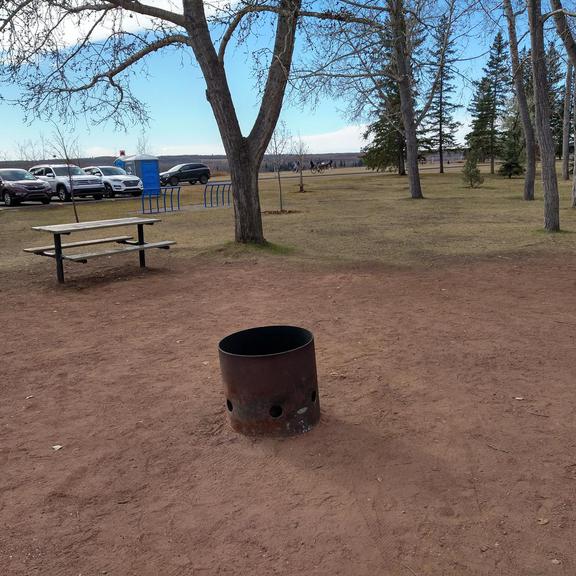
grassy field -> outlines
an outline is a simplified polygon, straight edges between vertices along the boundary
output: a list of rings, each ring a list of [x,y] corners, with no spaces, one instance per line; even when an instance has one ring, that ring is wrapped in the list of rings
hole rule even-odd
[[[505,256],[513,254],[541,252],[550,249],[565,251],[576,248],[576,211],[569,207],[569,183],[561,183],[561,221],[563,234],[547,234],[542,231],[543,213],[542,193],[538,184],[536,201],[528,203],[521,200],[523,180],[487,176],[482,188],[470,190],[462,184],[458,170],[442,175],[425,171],[421,177],[426,200],[414,201],[409,199],[406,179],[392,174],[335,172],[325,176],[305,178],[307,193],[298,193],[297,178],[286,178],[283,183],[285,208],[295,212],[287,214],[263,214],[265,233],[272,247],[266,250],[233,246],[233,209],[205,209],[201,206],[203,186],[185,186],[182,195],[184,208],[181,212],[162,215],[163,223],[150,230],[149,239],[173,239],[179,242],[174,254],[185,256],[219,253],[229,257],[239,257],[247,253],[283,253],[287,258],[314,263],[379,263],[398,266],[428,265],[438,259]],[[44,244],[49,238],[31,230],[31,226],[74,221],[71,206],[29,206],[0,211],[0,240],[3,256],[0,260],[0,270],[6,271],[36,265],[39,259],[22,252],[23,247]],[[78,203],[81,220],[94,220],[136,215],[140,208],[140,200],[123,199],[114,201]],[[276,180],[266,178],[261,181],[262,205],[264,212],[278,210]]]

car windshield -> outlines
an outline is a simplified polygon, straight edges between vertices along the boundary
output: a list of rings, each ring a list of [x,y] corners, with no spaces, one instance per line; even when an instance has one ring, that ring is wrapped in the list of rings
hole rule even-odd
[[[166,171],[169,172],[175,172],[179,170],[184,166],[185,166],[184,164],[180,164],[173,167]]]
[[[59,166],[52,168],[56,175],[61,176],[68,176],[69,172],[72,175],[80,175],[82,176],[87,174],[83,170],[76,166]]]
[[[8,170],[0,170],[0,177],[4,180],[9,181],[32,180],[36,179],[31,173],[25,170],[19,169],[12,169]]]
[[[127,175],[126,171],[120,168],[116,167],[109,167],[103,166],[105,167],[99,167],[103,175],[107,176],[116,175]]]

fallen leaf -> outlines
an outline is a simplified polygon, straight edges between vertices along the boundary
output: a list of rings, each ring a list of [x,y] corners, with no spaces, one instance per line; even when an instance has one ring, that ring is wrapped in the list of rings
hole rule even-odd
[[[538,520],[538,524],[543,525],[547,525],[549,523],[549,519],[543,518],[539,518]]]
[[[54,451],[57,451],[63,448],[63,446],[61,445],[53,445],[52,448]]]
[[[524,400],[524,397],[519,396],[517,397],[513,398],[518,401]]]
[[[209,364],[209,363],[208,361],[204,361],[201,363],[205,366]]]
[[[555,565],[560,565],[561,563],[561,561],[557,559],[553,559],[552,558],[551,563]]]
[[[28,395],[30,396],[26,396],[25,400],[26,398],[26,400],[34,398],[34,395]]]

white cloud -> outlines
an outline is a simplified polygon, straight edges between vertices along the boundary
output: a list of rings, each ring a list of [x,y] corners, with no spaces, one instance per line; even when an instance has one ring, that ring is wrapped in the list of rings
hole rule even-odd
[[[110,147],[98,146],[92,146],[84,149],[84,154],[88,157],[113,156],[118,156],[119,151],[114,149]]]
[[[183,154],[200,155],[224,155],[224,150],[222,143],[214,143],[194,143],[178,145],[163,145],[160,143],[154,143],[153,147],[156,154],[159,155],[179,155]]]
[[[363,135],[366,129],[366,125],[349,125],[335,131],[331,132],[316,134],[302,135],[302,139],[309,147],[311,153],[317,153],[359,152],[361,148],[365,146],[367,142],[363,139]]]

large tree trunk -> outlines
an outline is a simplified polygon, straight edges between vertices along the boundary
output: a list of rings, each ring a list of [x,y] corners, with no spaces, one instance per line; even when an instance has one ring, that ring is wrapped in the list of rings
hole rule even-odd
[[[573,168],[573,175],[571,195],[571,207],[576,209],[576,89],[573,92],[573,97],[574,101],[572,106],[573,120],[573,124],[575,127],[575,132],[573,154],[573,161],[575,165]]]
[[[407,35],[403,0],[388,0],[391,7],[391,24],[394,31],[394,56],[398,81],[400,103],[406,146],[406,163],[410,193],[413,199],[423,199],[419,174],[418,155],[418,147],[414,106],[414,100],[411,87],[412,81],[407,43]]]
[[[202,70],[207,87],[206,96],[213,110],[230,166],[235,212],[235,240],[241,243],[265,243],[260,209],[258,185],[258,170],[279,116],[292,63],[298,16],[302,0],[279,0],[275,41],[271,61],[259,111],[249,136],[245,138],[242,134],[229,88],[223,64],[214,47],[204,12],[204,3],[200,0],[183,0],[184,13],[187,23],[186,28],[197,60]]]
[[[495,145],[495,122],[493,118],[490,127],[490,149],[489,153],[490,159],[490,173],[495,175],[495,151],[494,153]],[[495,116],[495,110],[494,113]]]
[[[398,173],[401,177],[406,175],[405,162],[405,142],[404,137],[402,133],[398,131],[397,136],[398,162],[397,161],[398,169]]]
[[[439,160],[439,173],[444,173],[443,142],[443,120],[444,122],[443,113],[443,100],[444,96],[443,92],[443,88],[444,68],[440,73],[439,98]]]
[[[509,46],[513,72],[513,78],[517,103],[525,140],[526,158],[526,170],[525,175],[523,199],[527,201],[534,201],[534,191],[536,167],[536,144],[534,130],[530,116],[526,95],[523,82],[523,64],[519,58],[514,11],[510,0],[504,0],[504,7],[508,23],[509,37]]]
[[[534,91],[536,128],[540,150],[542,170],[542,178],[544,197],[544,227],[546,231],[555,232],[560,230],[559,205],[558,187],[555,163],[555,146],[550,125],[549,89],[547,76],[545,51],[543,33],[543,22],[541,12],[541,0],[528,0],[528,15],[531,41],[532,61],[532,68]]]
[[[231,176],[235,219],[235,237],[237,242],[259,244],[264,242],[259,196],[258,177],[260,162],[256,162],[251,156],[247,146],[245,142],[234,147],[233,153],[228,153],[228,162]]]
[[[558,34],[563,42],[571,63],[576,69],[576,42],[573,34],[562,6],[561,0],[549,0],[553,11],[553,16]],[[573,172],[572,199],[572,207],[576,207],[576,165]],[[576,127],[576,89],[575,91],[574,118]],[[575,148],[574,155],[576,160],[576,133],[575,136]]]
[[[567,65],[566,74],[566,78],[563,113],[563,130],[562,153],[562,178],[567,181],[570,177],[569,170],[569,164],[570,154],[569,149],[571,118],[571,107],[572,99],[571,95],[572,89],[573,71],[573,67],[570,60]]]

